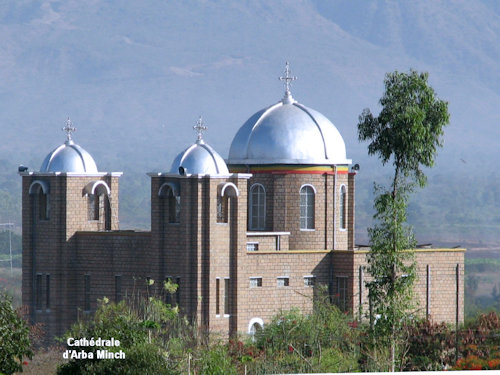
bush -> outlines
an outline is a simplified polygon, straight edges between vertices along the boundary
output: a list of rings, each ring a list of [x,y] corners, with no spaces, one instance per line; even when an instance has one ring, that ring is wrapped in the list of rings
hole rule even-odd
[[[320,291],[316,297],[313,314],[305,315],[295,309],[284,311],[273,318],[256,337],[256,347],[263,352],[264,356],[250,366],[255,373],[292,372],[311,372],[315,371],[332,372],[348,372],[359,371],[359,334],[358,323],[329,302],[327,296]]]
[[[434,323],[428,320],[414,322],[414,325],[407,327],[408,331],[408,344],[407,361],[404,369],[407,371],[431,371],[442,370],[447,366],[452,364],[455,358],[455,335],[445,323]]]
[[[67,347],[71,350],[83,351],[93,354],[94,359],[74,359],[59,367],[58,374],[136,374],[140,373],[161,374],[177,374],[177,364],[169,357],[169,353],[165,348],[159,334],[163,324],[176,315],[158,300],[153,298],[142,300],[141,316],[124,301],[117,304],[111,303],[106,299],[102,301],[93,318],[88,321],[76,323],[65,336],[65,340],[71,337],[77,339],[81,338],[94,339],[100,338],[107,340],[113,338],[120,341],[120,345],[116,347],[93,346],[81,347]],[[110,351],[117,351],[122,350],[125,354],[125,359],[96,359],[98,349],[106,349]]]
[[[228,354],[225,346],[218,345],[207,349],[201,352],[201,356],[200,360],[196,364],[196,368],[198,369],[198,373],[206,375],[237,375],[236,366],[232,362],[231,358]]]
[[[22,367],[23,357],[31,358],[33,354],[30,348],[29,333],[29,327],[17,312],[12,308],[12,299],[7,294],[0,293],[0,373],[10,374],[23,371]]]

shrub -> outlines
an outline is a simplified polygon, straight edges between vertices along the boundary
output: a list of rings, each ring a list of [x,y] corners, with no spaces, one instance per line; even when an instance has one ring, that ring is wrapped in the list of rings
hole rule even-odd
[[[256,373],[325,371],[330,372],[350,372],[359,370],[359,334],[358,323],[329,302],[327,297],[320,290],[316,297],[313,313],[307,316],[295,309],[284,311],[274,317],[256,337],[255,347],[263,352],[263,357],[251,365],[252,370]]]
[[[428,320],[416,321],[413,325],[407,327],[408,333],[408,348],[406,365],[404,369],[408,371],[430,371],[441,370],[447,366],[453,364],[455,357],[455,335],[445,323],[435,323]]]
[[[159,330],[166,321],[176,315],[154,298],[144,299],[140,315],[124,301],[117,304],[111,303],[106,299],[100,302],[100,305],[93,318],[85,322],[78,322],[66,333],[65,338],[101,338],[107,340],[113,338],[120,341],[120,345],[116,347],[99,347],[95,346],[81,347],[69,347],[68,349],[84,350],[88,353],[93,352],[94,359],[74,359],[59,367],[58,374],[135,374],[140,373],[163,374],[177,374],[177,364],[170,357],[159,337]],[[125,359],[96,359],[96,354],[98,349],[106,349],[110,351],[117,351],[122,350],[125,354]]]
[[[201,352],[201,357],[199,361],[197,361],[196,366],[198,370],[198,373],[206,375],[237,375],[236,366],[232,362],[231,358],[228,354],[225,346],[220,345],[216,345]]]
[[[12,298],[5,294],[0,293],[0,372],[7,374],[11,374],[23,371],[22,366],[24,356],[25,357],[31,358],[33,354],[30,348],[29,333],[29,327],[19,314],[12,308]]]

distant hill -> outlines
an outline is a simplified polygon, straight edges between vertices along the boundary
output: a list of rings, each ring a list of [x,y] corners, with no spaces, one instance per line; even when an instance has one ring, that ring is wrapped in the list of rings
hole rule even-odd
[[[168,170],[174,156],[195,139],[191,127],[201,113],[210,129],[204,138],[223,155],[227,154],[232,137],[245,120],[256,111],[279,100],[284,90],[278,80],[286,59],[290,61],[293,74],[299,77],[292,89],[295,98],[329,117],[344,136],[349,157],[362,166],[358,180],[358,220],[360,237],[369,223],[371,181],[386,174],[377,161],[367,158],[366,145],[358,143],[356,132],[357,117],[366,106],[376,112],[386,72],[411,68],[430,72],[430,81],[440,97],[450,102],[451,124],[446,130],[445,141],[427,191],[417,194],[410,217],[421,230],[446,237],[465,234],[498,240],[494,217],[500,204],[496,186],[500,161],[498,148],[500,108],[500,5],[495,1],[357,1],[287,0],[238,2],[227,0],[150,1],[144,2],[114,0],[64,1],[11,0],[0,4],[0,125],[3,141],[0,146],[0,176],[8,176],[0,187],[0,199],[10,205],[2,212],[19,210],[19,180],[15,173],[18,162],[38,170],[45,154],[65,140],[60,129],[69,115],[78,129],[74,139],[95,157],[100,170],[123,171],[122,192],[122,222],[128,226],[149,226],[147,180],[144,172],[155,170]],[[458,230],[455,220],[472,229]],[[487,200],[477,199],[478,192],[484,192]]]

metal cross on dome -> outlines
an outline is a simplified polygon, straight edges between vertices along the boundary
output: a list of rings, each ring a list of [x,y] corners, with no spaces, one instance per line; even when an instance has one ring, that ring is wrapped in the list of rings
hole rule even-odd
[[[279,80],[284,81],[285,90],[285,94],[288,95],[290,94],[290,90],[291,84],[292,81],[297,80],[297,77],[295,76],[291,76],[291,72],[289,67],[289,63],[287,60],[284,72],[284,76],[279,77]]]
[[[67,139],[67,141],[71,141],[72,139],[72,133],[76,131],[77,130],[76,128],[72,126],[72,123],[69,117],[68,118],[66,121],[66,126],[61,129],[66,133]]]
[[[200,116],[195,126],[192,127],[194,128],[197,133],[197,140],[201,141],[203,132],[207,130],[208,128],[208,127],[204,125],[203,121],[202,116]]]

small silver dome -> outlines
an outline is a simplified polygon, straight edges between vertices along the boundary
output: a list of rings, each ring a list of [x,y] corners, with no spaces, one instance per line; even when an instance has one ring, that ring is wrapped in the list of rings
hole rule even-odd
[[[284,77],[279,78],[285,82],[285,96],[281,101],[265,109],[259,111],[249,118],[236,134],[232,142],[229,153],[228,164],[308,164],[323,165],[350,164],[352,160],[346,159],[346,152],[344,140],[338,130],[324,115],[297,102],[292,96],[290,90],[290,82],[297,78],[290,75],[289,64],[287,63]]]
[[[66,142],[58,147],[48,154],[41,165],[40,172],[62,172],[85,173],[98,173],[98,169],[94,160],[90,154],[72,140],[71,133],[77,129],[72,126],[71,120],[67,118],[66,127],[62,129],[66,132],[67,138]]]
[[[201,132],[207,129],[203,124],[201,116],[197,123],[193,128],[197,131],[198,137],[195,143],[177,155],[172,164],[170,172],[183,175],[191,175],[196,174],[203,175],[207,174],[212,175],[228,175],[229,171],[225,162],[221,156],[210,146],[203,141]]]

